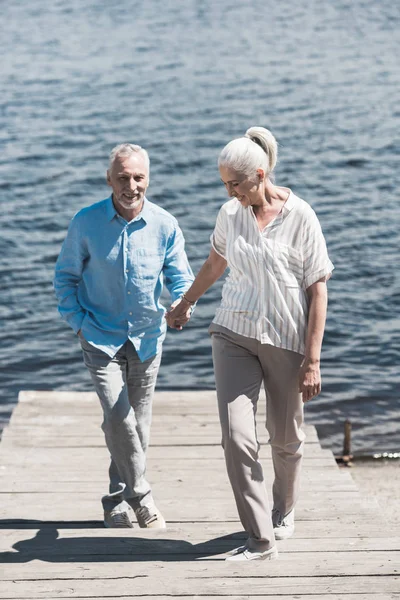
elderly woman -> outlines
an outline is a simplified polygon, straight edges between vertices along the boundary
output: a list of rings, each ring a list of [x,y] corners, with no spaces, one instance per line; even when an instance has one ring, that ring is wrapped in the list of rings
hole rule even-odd
[[[270,130],[253,126],[243,137],[231,141],[219,155],[219,167],[221,178],[231,199],[220,209],[211,239],[212,249],[195,280],[177,305],[167,315],[169,326],[179,329],[187,322],[188,310],[229,267],[229,274],[222,289],[222,300],[210,328],[218,403],[226,465],[241,522],[248,535],[247,543],[233,551],[227,560],[238,561],[277,558],[275,539],[286,539],[294,533],[294,509],[298,499],[300,474],[305,436],[301,428],[303,423],[303,403],[317,395],[321,390],[320,357],[327,307],[327,282],[333,269],[319,222],[312,208],[289,189],[275,185],[271,176],[277,161],[277,143]],[[272,514],[270,510],[259,454],[255,417],[262,381],[265,387],[267,406],[267,429],[269,434],[274,472]]]

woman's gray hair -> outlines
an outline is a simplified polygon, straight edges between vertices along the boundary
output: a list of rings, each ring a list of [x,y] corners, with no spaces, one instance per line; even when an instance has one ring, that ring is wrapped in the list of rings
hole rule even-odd
[[[111,152],[109,158],[109,170],[111,170],[114,162],[117,157],[126,157],[130,156],[135,153],[140,153],[145,160],[148,172],[149,174],[150,168],[150,160],[147,151],[143,148],[141,146],[129,143],[123,143],[114,147]]]
[[[257,169],[261,168],[265,171],[267,178],[272,173],[277,162],[278,146],[276,139],[268,129],[261,127],[251,127],[246,132],[245,136],[231,141],[224,147],[219,156],[218,162],[218,166],[225,166],[250,177],[254,175]]]

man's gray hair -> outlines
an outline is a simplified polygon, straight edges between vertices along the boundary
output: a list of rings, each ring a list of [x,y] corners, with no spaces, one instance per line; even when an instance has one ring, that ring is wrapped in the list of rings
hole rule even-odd
[[[109,158],[109,170],[111,170],[114,162],[117,157],[126,157],[130,156],[135,153],[140,153],[145,160],[148,172],[149,174],[150,168],[150,160],[147,151],[143,148],[141,146],[129,143],[123,143],[114,147],[111,152]]]

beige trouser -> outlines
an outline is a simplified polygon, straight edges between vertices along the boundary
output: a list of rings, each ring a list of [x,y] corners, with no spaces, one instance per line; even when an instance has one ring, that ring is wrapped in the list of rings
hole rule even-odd
[[[261,343],[254,339],[242,336],[213,323],[210,328],[219,412],[222,431],[222,444],[224,449],[228,475],[231,483],[241,522],[249,537],[247,545],[253,549],[266,550],[275,544],[270,508],[261,465],[259,461],[259,444],[257,439],[255,417],[261,384],[264,380],[267,403],[267,426],[275,476],[273,486],[273,506],[283,517],[293,509],[298,498],[300,473],[305,435],[301,429],[303,421],[303,404],[298,388],[298,373],[303,357],[297,353]]]

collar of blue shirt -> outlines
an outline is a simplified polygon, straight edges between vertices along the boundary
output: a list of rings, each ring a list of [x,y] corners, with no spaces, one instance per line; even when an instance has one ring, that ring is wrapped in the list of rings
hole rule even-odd
[[[118,217],[123,218],[116,210],[112,200],[112,195],[107,199],[106,206],[106,212],[108,220],[111,221],[114,217]],[[150,213],[150,205],[148,200],[145,197],[142,210],[136,218],[131,221],[136,221],[142,218],[146,223],[149,219]]]

